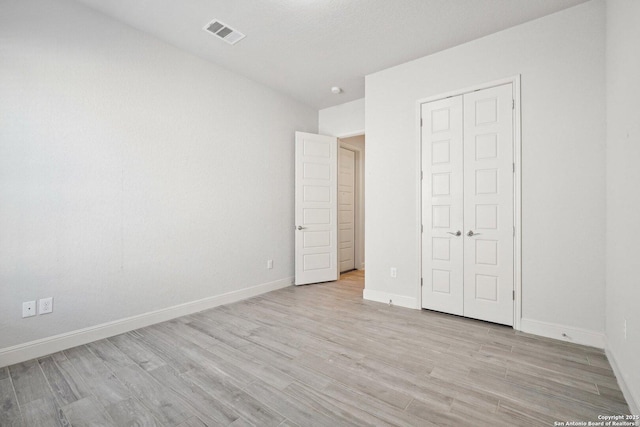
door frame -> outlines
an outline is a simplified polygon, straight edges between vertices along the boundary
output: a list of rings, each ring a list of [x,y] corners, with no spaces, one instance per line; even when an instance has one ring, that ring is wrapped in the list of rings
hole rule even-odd
[[[365,226],[364,209],[364,168],[363,170],[364,163],[363,152],[361,148],[344,142],[343,140],[351,137],[365,135],[362,131],[354,134],[353,133],[343,136],[338,136],[339,148],[344,148],[355,153],[355,190],[355,210],[354,214],[355,218],[354,230],[355,236],[354,240],[355,246],[355,251],[354,258],[356,271],[365,269],[364,248]]]
[[[521,221],[522,217],[521,184],[521,74],[472,86],[417,100],[416,105],[416,135],[417,183],[417,220],[416,241],[419,255],[418,270],[419,281],[416,285],[418,306],[417,308],[422,309],[422,197],[422,185],[423,181],[421,115],[421,108],[422,104],[489,88],[511,83],[512,87],[514,103],[514,118],[513,129],[514,157],[513,161],[515,165],[514,180],[514,225],[515,229],[514,244],[514,311],[513,328],[521,331],[522,305],[522,232]]]

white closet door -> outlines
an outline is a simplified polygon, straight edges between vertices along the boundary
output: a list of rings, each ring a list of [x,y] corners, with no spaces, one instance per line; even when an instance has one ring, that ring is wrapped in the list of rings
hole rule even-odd
[[[339,147],[338,176],[338,226],[339,248],[339,257],[340,273],[355,269],[355,166],[355,152]]]
[[[459,315],[463,315],[463,236],[457,234],[463,230],[463,154],[462,95],[422,105],[422,163],[424,172],[422,190],[423,234],[422,232],[423,266],[422,307]]]
[[[513,324],[514,256],[514,225],[513,132],[512,84],[501,86],[464,94],[464,307],[464,316],[509,325]]]

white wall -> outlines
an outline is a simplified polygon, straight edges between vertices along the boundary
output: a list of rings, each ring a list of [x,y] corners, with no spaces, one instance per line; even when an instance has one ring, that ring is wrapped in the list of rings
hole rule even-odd
[[[345,137],[364,133],[365,125],[365,98],[357,100],[320,110],[319,113],[319,133],[325,135],[341,137]]]
[[[601,341],[604,328],[604,223],[605,219],[604,148],[605,132],[604,109],[604,3],[596,0],[366,77],[367,186],[366,199],[367,220],[366,231],[367,271],[366,291],[372,298],[393,296],[404,305],[418,305],[420,272],[419,245],[419,216],[417,100],[520,74],[522,79],[522,248],[523,316],[529,325],[536,325],[558,334],[566,327],[574,327],[568,334],[579,332],[589,340]],[[390,278],[389,267],[397,267],[397,279]]]
[[[607,168],[607,181],[606,270],[607,274],[606,323],[607,347],[610,361],[618,368],[617,374],[631,408],[635,414],[640,414],[640,289],[637,269],[640,264],[640,195],[639,191],[640,179],[640,83],[640,44],[640,2],[632,0],[608,0],[606,4],[607,24],[606,42],[607,138],[606,156]],[[627,323],[627,338],[623,337],[625,319]]]
[[[25,0],[0,3],[0,350],[21,343],[283,279],[293,277],[294,130],[317,132],[318,112],[258,84],[231,73],[70,1]],[[21,302],[54,296],[54,313],[22,320]],[[266,259],[274,259],[274,269],[266,270]]]

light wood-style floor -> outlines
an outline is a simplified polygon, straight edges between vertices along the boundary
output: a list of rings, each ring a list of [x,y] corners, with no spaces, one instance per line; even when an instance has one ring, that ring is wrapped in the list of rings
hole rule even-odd
[[[174,426],[277,426],[398,425],[402,426],[463,425],[478,426],[553,425],[554,421],[596,421],[599,414],[625,414],[629,412],[606,357],[600,350],[513,332],[511,328],[437,313],[399,308],[362,300],[363,272],[344,274],[339,282],[289,288],[75,348],[40,359],[0,369],[0,425],[35,426],[53,425]]]

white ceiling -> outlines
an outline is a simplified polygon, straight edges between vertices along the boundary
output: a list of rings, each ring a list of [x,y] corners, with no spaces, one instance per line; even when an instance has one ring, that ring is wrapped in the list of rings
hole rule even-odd
[[[108,15],[181,48],[288,95],[316,108],[323,108],[363,97],[365,75],[463,43],[581,3],[586,0],[178,0],[77,0]],[[203,31],[202,27],[215,18],[248,36],[234,47]],[[331,86],[340,86],[345,92],[334,96],[330,91]]]

